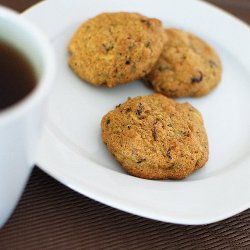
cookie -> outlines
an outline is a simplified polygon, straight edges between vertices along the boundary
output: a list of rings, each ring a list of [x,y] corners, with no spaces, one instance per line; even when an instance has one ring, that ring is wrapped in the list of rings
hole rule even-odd
[[[112,87],[118,84],[127,83],[145,76],[152,68],[156,62],[163,48],[164,42],[166,38],[164,30],[161,23],[158,19],[151,18],[135,13],[117,12],[119,13],[103,13],[89,20],[82,24],[73,36],[68,46],[70,57],[68,62],[73,71],[82,79],[97,86],[104,85],[102,86]]]
[[[153,69],[144,79],[146,81],[158,92],[170,97],[183,97],[185,96],[198,97],[206,95],[217,86],[221,79],[222,67],[220,59],[215,50],[208,45],[207,43],[191,33],[176,29],[165,29],[168,39],[164,46],[163,51],[159,59]]]
[[[138,97],[130,99],[105,115],[101,121],[102,133],[102,138],[108,149],[127,172],[132,175],[143,178],[150,179],[181,179],[186,177],[196,170],[202,167],[208,161],[208,141],[201,114],[193,107],[189,103],[179,104],[163,95],[159,94],[150,94],[152,95]]]

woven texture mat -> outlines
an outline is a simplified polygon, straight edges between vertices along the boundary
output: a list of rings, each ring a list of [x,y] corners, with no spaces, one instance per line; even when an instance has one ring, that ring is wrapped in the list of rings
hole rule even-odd
[[[37,168],[35,168],[21,200],[13,215],[4,228],[0,232],[0,250],[37,249],[128,249],[246,249],[250,249],[250,210],[245,211],[238,215],[218,223],[201,226],[183,226],[159,222],[143,218],[120,211],[101,204],[85,197],[67,188]],[[250,0],[214,0],[209,2],[215,3],[246,21],[250,24]],[[22,11],[36,2],[38,0],[0,0],[0,4],[4,4],[17,10]]]
[[[184,226],[165,223],[155,221],[128,214],[98,203],[72,191],[50,177],[37,168],[34,171],[23,197],[11,219],[5,227],[0,233],[0,249],[110,249],[234,249],[238,248],[245,249],[250,248],[250,210],[244,212],[238,215],[224,221],[204,226]]]

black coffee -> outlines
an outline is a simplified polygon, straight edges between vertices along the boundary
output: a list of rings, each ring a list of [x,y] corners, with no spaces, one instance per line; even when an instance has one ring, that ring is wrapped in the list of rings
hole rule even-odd
[[[0,111],[16,103],[22,99],[30,93],[34,88],[36,84],[36,76],[34,71],[29,61],[25,58],[23,54],[13,47],[9,45],[4,42],[0,41]]]

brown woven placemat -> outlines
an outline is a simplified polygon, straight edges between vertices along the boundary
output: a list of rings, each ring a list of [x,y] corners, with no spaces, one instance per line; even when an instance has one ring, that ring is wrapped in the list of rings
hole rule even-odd
[[[185,226],[159,222],[143,218],[120,211],[101,204],[85,197],[67,188],[37,168],[35,168],[21,200],[13,215],[4,228],[0,232],[0,250],[37,249],[141,249],[250,249],[250,209],[224,221],[208,225],[200,226]],[[250,23],[250,0],[213,0],[209,2],[215,3],[228,10],[249,23]],[[21,11],[39,1],[35,0],[0,0],[0,4],[6,5]]]
[[[36,168],[33,172],[33,174],[25,192],[15,212],[6,226],[0,233],[0,249],[105,249],[109,250],[114,249],[223,249],[250,248],[250,210],[244,212],[238,215],[224,221],[204,226],[185,226],[159,222],[132,215],[101,204],[85,197],[67,188]]]

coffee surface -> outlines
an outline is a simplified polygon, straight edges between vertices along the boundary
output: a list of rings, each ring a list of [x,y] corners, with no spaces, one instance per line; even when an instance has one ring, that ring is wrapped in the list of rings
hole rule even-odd
[[[23,99],[26,96],[33,90],[36,84],[36,76],[34,71],[30,63],[21,52],[20,52],[15,48],[8,44],[4,42],[0,41],[0,111],[7,108]]]

